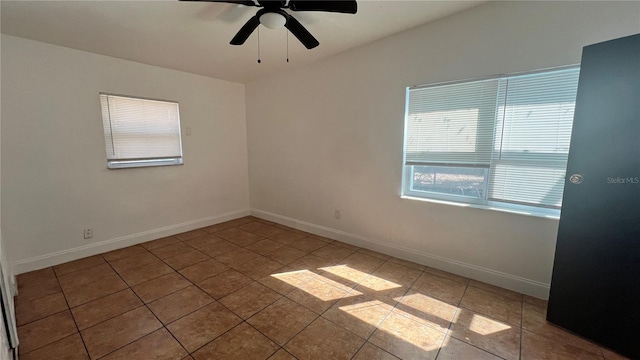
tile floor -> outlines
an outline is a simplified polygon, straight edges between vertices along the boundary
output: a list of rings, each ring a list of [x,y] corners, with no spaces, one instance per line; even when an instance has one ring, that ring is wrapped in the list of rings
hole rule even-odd
[[[440,359],[622,359],[618,355],[548,324],[545,320],[546,302],[472,280],[251,217],[236,220],[20,275],[16,307],[21,359],[248,359]]]

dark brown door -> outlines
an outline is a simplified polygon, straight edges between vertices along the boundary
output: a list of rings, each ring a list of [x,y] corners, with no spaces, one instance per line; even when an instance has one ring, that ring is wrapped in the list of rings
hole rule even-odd
[[[640,359],[640,34],[584,47],[574,121],[556,250],[547,319],[562,327],[635,359]]]

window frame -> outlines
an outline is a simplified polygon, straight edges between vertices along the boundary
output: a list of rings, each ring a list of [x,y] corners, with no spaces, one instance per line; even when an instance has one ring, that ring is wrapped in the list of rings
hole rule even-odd
[[[179,102],[170,100],[120,94],[101,92],[99,94],[102,117],[103,129],[103,137],[105,141],[105,149],[107,157],[107,169],[120,169],[146,167],[171,166],[184,164],[183,155],[182,132],[181,134],[182,127],[180,115]],[[107,120],[104,118],[103,103],[103,97],[118,97],[128,99],[140,100],[154,102],[159,102],[167,104],[175,104],[176,108],[177,126],[177,137],[179,149],[179,156],[164,156],[137,158],[113,159],[109,159],[109,151],[107,150],[109,139],[113,139],[114,130],[110,130],[108,134],[105,130],[107,127],[106,121],[109,121],[109,129],[112,125],[111,118]]]
[[[565,70],[580,69],[579,64],[542,69],[531,71],[496,75],[470,79],[411,86],[407,87],[405,95],[406,102],[405,106],[402,175],[401,198],[458,206],[492,210],[546,218],[559,219],[561,209],[542,206],[535,206],[505,201],[492,200],[489,191],[492,175],[491,169],[495,161],[493,149],[491,162],[488,168],[474,164],[451,164],[432,162],[434,163],[416,163],[407,162],[407,155],[410,97],[410,90],[441,86],[452,85],[496,79],[500,79]],[[450,166],[456,168],[476,168],[481,167],[486,169],[486,176],[484,180],[484,190],[485,198],[481,199],[465,196],[419,190],[413,188],[413,176],[416,166],[433,166],[437,167]],[[497,119],[493,120],[494,132],[497,125]],[[490,146],[494,148],[493,138]]]

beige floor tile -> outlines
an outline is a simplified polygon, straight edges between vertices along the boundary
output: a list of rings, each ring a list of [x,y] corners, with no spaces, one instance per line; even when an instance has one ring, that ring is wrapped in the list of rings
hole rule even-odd
[[[62,288],[66,290],[75,287],[83,286],[83,285],[99,281],[102,279],[109,277],[117,276],[116,272],[107,264],[105,263],[80,271],[69,273],[65,275],[59,276],[58,280]]]
[[[160,329],[162,325],[150,311],[146,307],[142,306],[92,327],[81,331],[82,338],[92,359],[102,357],[156,330]]]
[[[127,312],[143,305],[139,298],[129,289],[112,294],[91,302],[76,307],[71,310],[76,323],[79,329],[83,330],[102,322]]]
[[[459,304],[465,292],[467,285],[459,282],[444,278],[425,272],[416,281],[411,288],[426,295],[449,303],[455,305]]]
[[[286,231],[280,228],[268,225],[258,221],[254,221],[238,226],[241,229],[251,232],[260,236],[266,237],[275,235]]]
[[[229,267],[219,262],[214,259],[209,259],[179,270],[179,273],[192,282],[196,283],[218,274],[229,269]]]
[[[50,295],[45,296],[29,302],[22,302],[15,304],[16,322],[18,327],[19,326],[26,324],[60,312],[68,309],[67,303],[62,292],[58,292]]]
[[[184,348],[173,338],[166,329],[161,328],[111,353],[102,359],[107,360],[151,359],[176,360],[181,360],[188,355]]]
[[[286,298],[281,298],[247,320],[246,321],[279,345],[283,345],[318,317],[318,315],[290,300]]]
[[[184,251],[193,249],[192,247],[178,240],[172,244],[166,245],[167,246],[155,247],[148,250],[159,258],[163,260],[183,253]]]
[[[18,327],[18,337],[20,340],[20,354],[26,354],[32,351],[62,339],[77,332],[77,329],[70,312],[67,310],[33,322]]]
[[[146,250],[142,252],[116,260],[109,260],[109,262],[115,271],[119,273],[123,273],[143,266],[155,262],[161,262],[156,256]]]
[[[363,346],[353,358],[353,360],[400,360],[397,357],[368,342],[366,342]]]
[[[305,256],[307,254],[300,250],[293,248],[289,246],[283,246],[276,251],[266,254],[265,256],[278,262],[284,265],[289,264]]]
[[[223,359],[228,360],[242,360],[265,359],[269,357],[278,350],[278,346],[248,324],[242,323],[223,335],[211,342],[192,354],[195,360]]]
[[[308,237],[293,241],[287,245],[307,253],[310,253],[319,249],[327,245],[327,243],[321,240],[310,237]]]
[[[155,279],[132,287],[132,289],[145,303],[149,303],[160,298],[168,295],[192,285],[192,284],[179,274],[175,272],[173,272]]]
[[[593,353],[597,353],[599,346],[572,334],[546,321],[546,306],[533,305],[525,302],[523,305],[522,328],[546,337],[555,341],[566,343],[583,349]]]
[[[535,306],[546,308],[548,304],[548,301],[543,299],[538,298],[526,295],[523,295],[523,302],[528,304],[537,305]]]
[[[271,274],[259,279],[258,282],[283,295],[285,295],[296,289],[298,289],[300,285],[310,280],[315,274],[308,271],[295,271],[291,268],[285,267]]]
[[[377,299],[394,304],[402,298],[407,292],[409,288],[387,280],[371,275],[360,282],[360,284],[355,287],[355,290]]]
[[[338,288],[320,280],[316,277],[300,285],[299,288],[286,295],[290,299],[304,306],[310,310],[318,314],[321,314],[335,304],[337,301],[346,296],[356,296],[362,293],[350,292],[342,288]]]
[[[360,247],[346,243],[336,240],[332,241],[334,242],[330,242],[330,244],[346,248],[350,250],[353,250],[354,252],[360,250]]]
[[[373,272],[374,277],[375,276],[397,284],[403,286],[410,286],[422,275],[422,271],[401,265],[390,262],[386,262]]]
[[[221,223],[213,225],[203,228],[203,230],[210,234],[214,233],[231,228],[236,226],[237,225],[230,224],[227,222],[223,222],[225,223]]]
[[[361,272],[371,274],[386,261],[363,253],[359,251],[340,261],[340,264],[351,268],[357,270]]]
[[[276,251],[284,246],[284,245],[280,243],[273,240],[268,239],[264,239],[247,246],[246,248],[259,254],[265,256],[270,253]]]
[[[540,335],[530,332],[526,330],[522,330],[522,339],[521,360],[573,360],[577,359],[584,360],[588,360],[603,359],[602,352],[596,354],[570,344],[555,341]]]
[[[295,269],[296,270],[308,270],[316,272],[321,268],[326,267],[333,266],[333,261],[318,257],[314,255],[308,254],[288,264],[287,266]]]
[[[293,231],[286,231],[275,235],[269,236],[270,239],[285,245],[288,245],[297,240],[307,237],[308,234],[304,233],[301,233]]]
[[[450,334],[453,337],[505,359],[510,360],[518,360],[520,355],[520,344],[521,330],[519,327],[508,324],[462,308],[456,315],[454,322],[451,327]]]
[[[501,360],[501,358],[470,345],[464,342],[451,337],[447,337],[437,357],[437,360],[457,360],[462,359],[485,360]]]
[[[420,271],[424,271],[426,268],[426,266],[410,261],[394,257],[390,257],[388,261],[392,263],[401,265],[415,269]]]
[[[406,295],[401,298],[399,303],[395,306],[394,312],[409,318],[415,321],[434,328],[441,331],[446,331],[449,327],[459,309],[455,306],[441,300],[439,300],[414,290],[410,290]]]
[[[263,239],[264,237],[255,234],[238,228],[231,228],[216,233],[216,236],[242,247],[247,246],[256,242]]]
[[[239,316],[244,319],[246,319],[268,306],[283,296],[280,294],[257,282],[252,282],[252,283],[220,299],[219,302]]]
[[[219,242],[223,239],[211,234],[201,236],[185,241],[185,243],[194,248],[200,250],[202,250]]]
[[[331,266],[319,268],[320,269],[314,270],[320,275],[340,283],[346,286],[352,287],[356,286],[367,278],[371,276],[370,274],[351,267],[347,265],[336,264]]]
[[[212,257],[217,257],[226,254],[230,252],[235,251],[242,249],[241,247],[225,240],[222,240],[214,244],[201,247],[199,250]]]
[[[118,275],[114,275],[101,279],[98,281],[86,284],[68,289],[64,289],[64,293],[68,303],[71,308],[75,307],[80,305],[100,298],[114,293],[127,288],[126,283],[120,279]]]
[[[447,279],[452,280],[466,284],[467,284],[471,281],[468,278],[448,272],[441,270],[429,267],[425,268],[425,272]]]
[[[462,300],[460,306],[466,308],[494,319],[514,325],[519,327],[521,325],[522,305],[522,301],[476,288],[469,286],[466,291]]]
[[[334,264],[347,257],[355,252],[355,250],[350,249],[340,246],[331,244],[320,248],[310,254],[326,259],[331,261],[330,262]]]
[[[283,265],[278,262],[274,260],[269,259],[265,257],[260,257],[249,262],[242,264],[234,266],[234,269],[255,280],[257,280],[266,276],[277,273],[283,268]]]
[[[235,250],[216,257],[214,259],[228,266],[233,268],[244,264],[249,263],[261,257],[262,256],[246,249],[242,248],[241,249]]]
[[[129,286],[134,286],[162,276],[174,272],[172,268],[161,261],[156,261],[136,268],[132,270],[121,273],[120,275],[125,281]]]
[[[187,267],[191,266],[203,261],[210,259],[211,257],[197,250],[190,249],[181,253],[181,254],[165,259],[164,261],[175,270],[180,270]]]
[[[79,333],[75,333],[71,335],[24,355],[21,347],[20,350],[20,360],[49,360],[54,359],[77,360],[88,360],[89,358]]]
[[[384,302],[377,299],[362,295],[344,298],[340,300],[328,310],[321,315],[323,317],[366,339],[374,332],[376,328],[393,309],[393,305]]]
[[[73,272],[90,268],[99,265],[104,264],[105,262],[104,258],[100,255],[93,256],[65,263],[60,265],[54,266],[54,270],[57,276],[61,276]]]
[[[139,245],[136,245],[124,248],[101,254],[105,260],[110,261],[114,261],[120,259],[140,253],[147,252],[145,248]]]
[[[273,355],[266,360],[299,360],[294,357],[294,356],[282,349],[280,349]]]
[[[143,247],[148,250],[152,250],[171,245],[175,244],[180,243],[180,240],[172,236],[170,236],[139,244]]]
[[[193,352],[207,343],[239,324],[242,320],[230,311],[217,302],[214,302],[178,320],[167,326],[167,328],[189,352]]]
[[[61,292],[62,290],[57,279],[55,278],[36,282],[19,282],[18,295],[14,299],[15,303],[17,304],[29,302],[50,295]]]
[[[52,267],[48,267],[43,269],[29,272],[16,275],[19,290],[26,285],[31,285],[34,283],[38,283],[40,282],[56,280],[56,275]]]
[[[183,241],[189,240],[197,237],[202,236],[207,234],[204,230],[200,229],[195,229],[197,230],[194,230],[175,235],[174,236],[180,240]]]
[[[470,280],[469,285],[490,292],[521,301],[523,300],[523,295],[514,291],[502,288],[497,286],[474,280]]]
[[[210,296],[194,286],[190,286],[152,302],[147,305],[160,320],[165,325],[170,323],[212,302],[213,300]]]
[[[252,279],[232,269],[230,269],[219,274],[204,280],[198,283],[199,287],[215,299],[219,299],[247,285],[253,281]]]
[[[385,261],[391,258],[391,256],[378,252],[368,249],[362,248],[357,252],[371,256],[375,257],[379,259],[385,260]]]
[[[438,331],[433,328],[415,321],[396,313],[392,312],[383,322],[370,338],[369,341],[375,345],[403,359],[435,359],[436,356],[445,338],[445,333]]]
[[[285,345],[285,349],[296,357],[301,360],[322,359],[330,359],[334,360],[345,359],[350,359],[357,352],[364,342],[364,339],[321,317],[317,319]]]

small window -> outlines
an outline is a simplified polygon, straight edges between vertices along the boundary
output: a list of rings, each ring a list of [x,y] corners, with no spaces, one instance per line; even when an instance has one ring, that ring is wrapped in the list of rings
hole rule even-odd
[[[111,169],[154,166],[179,165],[183,164],[180,128],[179,106],[177,102],[146,99],[101,93],[100,96],[107,157],[107,167]]]
[[[557,215],[561,207],[562,197],[578,82],[579,68],[573,68],[463,82],[408,88],[408,94],[405,139],[405,166],[403,195],[472,204],[490,207]]]

